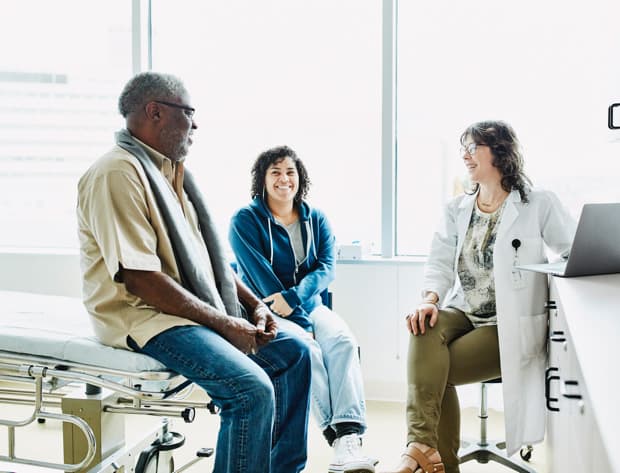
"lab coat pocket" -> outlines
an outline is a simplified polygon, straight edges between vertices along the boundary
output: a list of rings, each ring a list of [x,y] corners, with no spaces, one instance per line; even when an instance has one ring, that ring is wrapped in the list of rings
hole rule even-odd
[[[534,357],[542,354],[545,350],[548,327],[547,318],[548,316],[546,312],[538,315],[525,315],[520,317],[520,331],[521,351],[522,357]]]

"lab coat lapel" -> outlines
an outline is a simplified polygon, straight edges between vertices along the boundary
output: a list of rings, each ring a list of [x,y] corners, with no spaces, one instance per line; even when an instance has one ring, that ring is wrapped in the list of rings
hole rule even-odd
[[[518,191],[514,190],[506,197],[506,204],[501,217],[497,233],[497,241],[502,239],[511,227],[519,215],[519,211],[516,204],[522,202]]]
[[[457,217],[458,243],[457,251],[457,255],[460,255],[461,250],[466,233],[470,222],[474,204],[477,196],[477,192],[476,194],[465,196],[461,201],[459,205],[459,209]]]

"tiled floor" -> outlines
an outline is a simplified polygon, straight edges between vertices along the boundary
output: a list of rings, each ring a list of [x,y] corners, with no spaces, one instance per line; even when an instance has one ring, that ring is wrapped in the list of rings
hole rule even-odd
[[[403,447],[405,438],[404,405],[400,403],[369,401],[368,406],[368,415],[369,429],[364,441],[364,448],[366,453],[379,459],[378,471],[395,465]],[[186,444],[175,455],[175,462],[178,467],[191,459],[199,447],[214,446],[219,423],[218,417],[200,411],[194,424],[185,424],[179,420],[174,420],[174,429],[186,434]],[[60,461],[62,460],[62,448],[60,440],[60,426],[52,421],[42,425],[35,424],[28,427],[25,434],[17,434],[17,451],[18,456],[36,455],[42,458],[46,453]],[[309,433],[309,457],[306,473],[326,473],[331,456],[331,450],[327,445],[317,427],[312,421]],[[127,416],[127,439],[137,438],[152,424],[156,422],[155,418],[144,416]],[[480,432],[476,409],[464,409],[463,414],[463,437],[476,438]],[[470,462],[462,466],[461,473],[498,473],[511,471],[502,466],[494,463],[484,465]],[[503,429],[501,412],[490,411],[489,438],[501,438]],[[534,450],[531,465],[540,473],[546,473],[544,445],[537,445]],[[0,473],[6,471],[25,473],[43,472],[48,473],[52,471],[20,465],[8,465],[0,463]],[[186,473],[212,472],[213,463],[211,459],[206,459],[187,469]],[[22,406],[7,406],[0,403],[0,417],[5,418],[10,411],[11,416],[19,414],[20,410],[26,412]],[[0,455],[6,455],[7,450],[6,428],[0,426]]]

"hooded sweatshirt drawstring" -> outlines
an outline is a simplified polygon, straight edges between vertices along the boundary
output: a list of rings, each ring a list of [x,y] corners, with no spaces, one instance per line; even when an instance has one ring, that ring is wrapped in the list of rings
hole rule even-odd
[[[310,239],[309,237],[308,240],[308,248],[306,252],[306,259],[307,259],[309,252],[310,246],[312,247],[314,257],[317,258],[316,247],[314,243],[314,235],[312,219],[310,217],[306,222],[306,224],[309,228],[309,234],[312,239],[312,245],[310,245]]]
[[[271,225],[271,221],[270,217],[267,217],[267,221],[269,234],[270,248],[270,263],[273,267],[273,257],[274,253],[273,242],[273,238]]]

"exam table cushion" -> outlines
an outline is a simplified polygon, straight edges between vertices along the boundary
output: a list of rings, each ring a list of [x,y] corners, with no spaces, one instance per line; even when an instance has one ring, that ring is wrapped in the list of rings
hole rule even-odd
[[[133,372],[154,371],[166,371],[165,366],[148,356],[127,350],[102,345],[96,338],[90,323],[89,316],[80,299],[67,297],[43,295],[20,292],[0,291],[0,350],[10,352],[58,359],[110,369]]]

